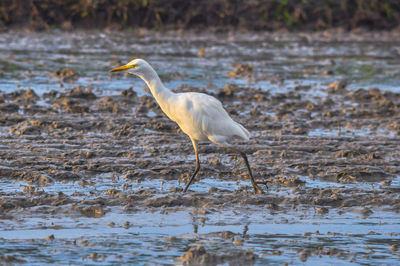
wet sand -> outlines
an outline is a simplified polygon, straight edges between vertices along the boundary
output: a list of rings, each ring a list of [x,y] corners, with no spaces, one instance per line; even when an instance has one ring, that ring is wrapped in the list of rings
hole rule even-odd
[[[88,86],[79,85],[84,75],[70,68],[49,70],[49,76],[66,87],[49,86],[47,90],[24,88],[0,92],[0,159],[0,237],[4,243],[0,245],[0,263],[128,263],[207,264],[230,263],[234,264],[297,263],[396,263],[399,258],[400,133],[400,92],[374,87],[354,88],[344,77],[332,82],[306,84],[294,81],[291,86],[284,85],[284,77],[257,75],[257,66],[237,62],[222,69],[225,78],[250,82],[226,82],[222,86],[211,84],[172,87],[174,91],[192,91],[205,92],[219,98],[234,119],[246,126],[253,136],[249,142],[237,142],[237,146],[248,154],[256,179],[269,182],[263,195],[254,195],[241,158],[213,144],[201,142],[199,151],[202,167],[197,178],[187,193],[181,192],[195,165],[195,157],[189,138],[180,131],[176,124],[168,120],[150,96],[140,92],[141,88],[131,88],[105,93]],[[276,90],[268,90],[250,81],[256,79],[271,84]],[[174,71],[161,74],[164,80],[182,79]],[[112,79],[128,82],[136,78],[116,76]]]

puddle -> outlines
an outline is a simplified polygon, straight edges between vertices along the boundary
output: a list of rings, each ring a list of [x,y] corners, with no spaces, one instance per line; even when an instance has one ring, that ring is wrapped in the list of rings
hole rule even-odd
[[[223,248],[227,252],[237,249],[251,249],[259,256],[255,265],[262,265],[269,262],[280,263],[290,261],[300,263],[299,252],[305,249],[315,252],[318,248],[322,248],[327,252],[333,248],[341,256],[322,255],[318,257],[310,256],[310,261],[330,262],[334,260],[341,263],[355,262],[364,263],[371,259],[381,262],[397,262],[390,249],[391,245],[399,243],[397,232],[400,225],[396,214],[384,213],[375,213],[367,219],[353,213],[338,214],[330,213],[329,218],[302,207],[303,215],[299,216],[291,212],[283,214],[270,212],[262,209],[247,208],[245,213],[236,209],[222,208],[216,213],[208,215],[200,215],[185,211],[169,212],[161,215],[160,210],[142,211],[130,214],[119,208],[113,208],[112,212],[101,218],[64,217],[58,218],[50,216],[25,219],[16,226],[3,221],[1,225],[10,229],[0,231],[0,236],[4,241],[0,247],[0,251],[15,255],[29,263],[49,263],[57,261],[62,253],[67,263],[79,263],[86,260],[95,251],[100,257],[100,262],[109,263],[116,261],[127,263],[135,262],[176,263],[176,259],[191,246],[202,245],[210,251]],[[231,240],[221,237],[225,231],[230,231],[235,238],[243,239],[241,246],[237,248]],[[54,240],[45,240],[49,235],[54,235]],[[50,229],[55,226],[62,227],[58,229]],[[115,223],[113,227],[109,226],[110,222]],[[31,256],[33,251],[36,256]],[[205,216],[205,222],[201,221]]]
[[[391,255],[390,246],[399,244],[398,231],[400,224],[397,214],[389,212],[375,211],[367,217],[353,208],[342,211],[333,210],[326,214],[319,214],[314,206],[298,205],[296,210],[273,210],[262,205],[258,206],[243,205],[220,207],[215,211],[210,211],[207,207],[198,209],[182,207],[166,208],[144,208],[139,205],[133,212],[118,206],[105,206],[107,212],[104,216],[96,218],[78,216],[72,212],[68,214],[68,209],[73,209],[71,205],[67,205],[53,214],[46,213],[47,206],[32,208],[18,219],[16,223],[8,219],[0,219],[0,237],[4,241],[0,248],[0,252],[15,256],[31,264],[56,262],[63,253],[68,263],[92,262],[94,252],[99,256],[93,261],[103,263],[111,263],[117,261],[125,263],[151,262],[156,263],[177,263],[176,259],[191,246],[206,246],[209,251],[223,248],[227,252],[239,249],[252,249],[258,257],[255,265],[262,265],[266,263],[301,262],[298,253],[304,250],[332,252],[332,248],[341,255],[336,257],[320,254],[319,259],[310,255],[310,261],[348,263],[354,262],[363,263],[371,259],[382,262],[395,262],[396,258]],[[77,200],[103,198],[107,190],[120,187],[126,182],[121,178],[101,175],[86,181],[93,182],[95,186],[82,186],[74,182],[57,182],[37,189],[55,195],[61,192]],[[153,197],[162,197],[168,194],[170,189],[179,185],[177,181],[146,180],[139,183],[131,183],[132,187],[126,192],[132,196],[139,191],[153,189]],[[206,178],[193,184],[191,193],[207,193],[211,187],[230,193],[248,184],[243,181],[222,181]],[[306,188],[334,188],[372,190],[372,185],[339,184],[331,182],[322,182],[303,177]],[[9,182],[2,180],[0,195],[23,193],[23,187],[28,184],[21,182]],[[284,190],[269,189],[268,196],[281,195]],[[233,236],[232,240],[221,237],[228,230]],[[235,246],[233,239],[242,239],[239,246]],[[54,236],[54,240],[46,240],[50,235]],[[75,194],[84,195],[75,198]],[[10,216],[17,215],[11,211]],[[36,255],[31,257],[33,251]]]

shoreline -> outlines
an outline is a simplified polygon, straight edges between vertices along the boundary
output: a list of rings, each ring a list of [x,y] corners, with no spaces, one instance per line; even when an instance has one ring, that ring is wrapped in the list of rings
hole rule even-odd
[[[0,32],[0,35],[15,34],[28,34],[32,35],[49,34],[53,33],[69,35],[78,35],[87,33],[94,34],[103,33],[109,35],[114,35],[132,33],[134,37],[148,37],[168,40],[168,38],[176,38],[181,37],[184,42],[187,38],[191,41],[212,40],[218,40],[222,35],[226,40],[239,41],[261,41],[265,40],[280,41],[288,40],[289,41],[302,41],[306,42],[319,41],[358,41],[362,42],[369,41],[400,42],[400,29],[386,30],[382,31],[359,28],[347,31],[342,28],[334,28],[316,31],[299,31],[293,32],[285,30],[269,31],[253,31],[245,29],[225,29],[223,30],[210,28],[206,29],[182,29],[160,30],[144,28],[116,30],[109,29],[79,28],[73,30],[53,29],[34,31],[21,27],[16,27]]]

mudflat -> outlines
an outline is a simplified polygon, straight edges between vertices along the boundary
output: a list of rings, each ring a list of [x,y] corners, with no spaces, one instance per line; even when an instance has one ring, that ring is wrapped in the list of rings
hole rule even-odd
[[[0,263],[118,263],[214,264],[223,263],[243,264],[288,263],[356,263],[391,264],[399,260],[400,124],[400,108],[398,35],[362,33],[355,34],[328,32],[315,34],[271,33],[253,35],[231,34],[225,35],[172,32],[168,34],[94,31],[70,33],[57,32],[17,34],[3,33],[0,39],[0,53],[2,60],[0,95]],[[220,99],[231,116],[253,134],[250,142],[237,142],[237,146],[247,153],[256,179],[269,182],[263,195],[254,195],[246,169],[240,157],[210,143],[200,143],[201,171],[187,193],[181,192],[195,165],[195,159],[190,140],[162,112],[138,78],[107,73],[110,69],[136,57],[143,57],[154,66],[167,86],[175,91],[205,92]]]

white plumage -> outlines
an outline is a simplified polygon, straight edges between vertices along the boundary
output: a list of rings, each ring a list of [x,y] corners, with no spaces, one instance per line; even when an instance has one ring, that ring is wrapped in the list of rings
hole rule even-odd
[[[243,158],[247,167],[249,174],[255,193],[262,193],[262,191],[258,186],[253,177],[247,158],[246,154],[234,148],[229,142],[235,137],[248,140],[251,135],[243,126],[232,119],[223,107],[221,102],[216,98],[206,94],[193,92],[179,93],[175,93],[167,89],[162,83],[159,77],[155,71],[145,60],[139,59],[134,59],[126,65],[112,69],[111,72],[127,70],[129,73],[139,76],[148,86],[155,99],[165,114],[172,120],[177,123],[184,133],[188,135],[192,141],[196,156],[196,168],[184,190],[187,190],[200,168],[198,153],[197,141],[204,141],[208,140],[216,144],[232,150],[240,154]]]
[[[220,101],[213,97],[206,94],[190,92],[176,94],[178,97],[173,97],[170,101],[174,106],[171,113],[167,115],[180,126],[183,132],[190,136],[193,139],[201,141],[209,140],[215,142],[210,137],[214,137],[223,140],[223,144],[229,145],[228,144],[227,140],[237,137],[248,140],[250,135],[248,131],[242,126],[233,120],[224,109]]]

